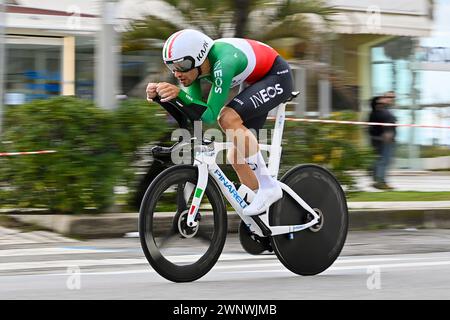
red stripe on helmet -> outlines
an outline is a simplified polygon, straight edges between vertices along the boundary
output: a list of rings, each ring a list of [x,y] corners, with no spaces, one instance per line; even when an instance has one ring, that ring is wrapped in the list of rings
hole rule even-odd
[[[171,59],[172,57],[172,53],[173,45],[175,40],[183,31],[184,30],[180,31],[173,37],[173,38],[169,45],[168,50],[168,59]]]

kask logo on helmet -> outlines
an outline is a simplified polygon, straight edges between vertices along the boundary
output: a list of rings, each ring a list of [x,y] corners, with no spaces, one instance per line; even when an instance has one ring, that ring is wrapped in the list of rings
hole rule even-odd
[[[209,44],[206,40],[205,42],[204,40],[203,47],[200,52],[197,56],[198,57],[196,57],[199,62],[201,62],[203,58],[207,51],[208,46],[209,48]]]

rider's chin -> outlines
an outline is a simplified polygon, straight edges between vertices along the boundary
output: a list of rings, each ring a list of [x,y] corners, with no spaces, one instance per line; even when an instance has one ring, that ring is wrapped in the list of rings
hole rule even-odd
[[[188,80],[185,80],[180,82],[184,85],[183,86],[187,87],[191,85],[193,82]]]

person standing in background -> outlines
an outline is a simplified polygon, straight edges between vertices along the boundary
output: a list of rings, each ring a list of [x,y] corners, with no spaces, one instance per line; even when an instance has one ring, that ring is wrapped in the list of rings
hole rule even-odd
[[[394,153],[395,147],[395,142],[396,130],[395,126],[370,126],[369,129],[371,144],[377,156],[373,169],[373,176],[374,182],[373,187],[383,190],[392,190],[393,188],[386,183],[386,174]],[[388,123],[396,123],[396,118],[389,109],[395,102],[395,94],[392,90],[384,94],[385,95],[372,98],[371,105],[372,110],[369,116],[369,122]]]

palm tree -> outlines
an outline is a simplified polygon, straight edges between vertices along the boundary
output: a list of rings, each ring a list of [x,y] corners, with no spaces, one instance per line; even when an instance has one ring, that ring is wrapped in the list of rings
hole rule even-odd
[[[326,6],[324,0],[277,0],[273,1],[261,0],[219,0],[215,1],[205,0],[163,0],[177,13],[178,23],[175,19],[167,20],[156,14],[150,13],[146,18],[134,21],[130,24],[129,29],[123,36],[124,50],[133,50],[151,47],[151,42],[142,40],[157,39],[165,39],[175,31],[189,26],[201,30],[213,38],[218,38],[226,36],[245,37],[267,41],[283,38],[310,40],[313,34],[317,34],[311,25],[309,17],[314,14],[325,26],[329,24],[332,15],[336,12],[333,8]]]
[[[144,49],[153,47],[151,40],[165,40],[173,33],[178,30],[189,27],[198,29],[213,38],[219,38],[231,31],[231,24],[229,23],[232,19],[233,13],[230,0],[222,1],[198,0],[163,0],[163,2],[168,5],[175,14],[170,20],[163,18],[159,13],[149,13],[145,18],[133,21],[129,26],[128,31],[123,34],[123,49],[126,51]]]
[[[161,47],[163,41],[176,31],[188,27],[199,29],[213,38],[230,37],[244,37],[263,41],[278,49],[295,47],[300,49],[294,51],[290,56],[308,60],[308,69],[331,80],[335,89],[345,91],[341,85],[336,79],[343,79],[342,75],[337,77],[335,72],[328,72],[330,69],[312,61],[330,62],[323,58],[323,52],[327,52],[328,37],[333,15],[338,12],[332,7],[327,6],[325,0],[214,0],[161,0],[175,14],[168,20],[155,13],[149,13],[145,18],[133,21],[129,26],[128,31],[123,34],[122,44],[124,52]],[[137,86],[135,91],[140,92],[148,79],[144,79],[141,85]]]

